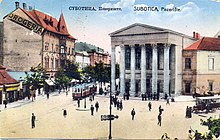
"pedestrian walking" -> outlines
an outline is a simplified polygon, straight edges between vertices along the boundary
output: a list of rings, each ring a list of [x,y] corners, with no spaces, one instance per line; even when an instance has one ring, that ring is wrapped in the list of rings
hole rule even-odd
[[[193,136],[191,132],[193,131],[189,130],[188,133],[189,131],[188,136],[188,140],[193,140],[194,137]]]
[[[186,113],[185,117],[188,118],[189,118],[190,115],[189,112],[190,111],[188,106],[187,106],[186,111]]]
[[[118,111],[120,108],[120,103],[118,99],[116,103],[117,109]]]
[[[149,111],[151,111],[152,107],[152,105],[150,101],[148,104]]]
[[[170,106],[169,98],[165,99],[167,100],[166,105],[168,105],[169,104]]]
[[[92,104],[90,108],[91,113],[92,117],[94,114],[94,108]]]
[[[32,128],[35,128],[35,124],[36,116],[35,117],[34,113],[32,113],[31,120],[31,124]]]
[[[5,105],[5,108],[7,108],[7,100],[3,100],[3,104]]]
[[[159,114],[161,115],[164,110],[164,108],[163,110],[160,104],[159,109]]]
[[[96,112],[98,112],[99,106],[98,100],[95,104]]]
[[[80,99],[78,97],[77,102],[79,108],[80,106]]]
[[[120,112],[123,108],[122,100],[121,99],[119,104]]]
[[[188,115],[189,113],[189,118],[192,118],[192,107],[189,107],[189,112]]]
[[[158,125],[161,126],[161,122],[162,118],[160,113],[158,116]]]
[[[63,109],[63,115],[65,119],[67,115],[67,110],[65,109]]]
[[[49,93],[47,93],[47,99],[49,99]]]
[[[131,112],[132,120],[134,120],[134,117],[136,113],[134,109],[134,107]]]

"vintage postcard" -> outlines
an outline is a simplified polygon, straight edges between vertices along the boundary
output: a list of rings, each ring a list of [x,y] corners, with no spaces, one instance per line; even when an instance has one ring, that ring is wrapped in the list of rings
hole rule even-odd
[[[220,0],[215,0],[0,0],[0,139],[141,139],[171,139],[180,140],[187,139],[191,140],[208,139],[219,139],[220,131],[220,21]]]

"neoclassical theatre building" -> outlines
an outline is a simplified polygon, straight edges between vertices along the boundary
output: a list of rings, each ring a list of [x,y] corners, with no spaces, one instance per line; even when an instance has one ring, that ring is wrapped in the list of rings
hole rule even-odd
[[[61,13],[59,20],[49,15],[39,11],[31,8],[27,9],[27,5],[23,2],[23,8],[20,7],[19,2],[16,2],[16,9],[8,14],[3,18],[3,45],[0,46],[0,50],[2,50],[2,54],[0,57],[0,63],[9,70],[14,71],[29,71],[33,67],[40,65],[46,70],[46,73],[52,77],[57,72],[58,68],[64,66],[67,60],[74,61],[74,54],[73,50],[76,39],[69,34],[65,21],[63,13]]]
[[[143,94],[167,94],[172,96],[176,94],[181,94],[182,88],[182,50],[194,42],[196,42],[194,38],[175,31],[170,30],[142,24],[137,23],[118,30],[112,33],[110,33],[112,50],[111,61],[111,88],[112,92],[116,92],[115,77],[115,65],[116,61],[115,50],[116,47],[120,47],[121,50],[120,55],[120,95],[140,96]]]

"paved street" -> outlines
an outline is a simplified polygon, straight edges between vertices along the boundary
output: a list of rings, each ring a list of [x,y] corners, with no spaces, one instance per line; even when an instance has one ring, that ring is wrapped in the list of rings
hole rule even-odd
[[[85,139],[90,138],[107,139],[109,132],[109,121],[101,121],[101,115],[105,115],[109,114],[109,98],[102,96],[96,96],[94,102],[90,102],[87,97],[86,105],[87,109],[84,109],[84,100],[82,100],[80,108],[77,107],[77,102],[72,100],[70,92],[67,97],[65,93],[60,94],[55,94],[48,99],[45,97],[37,96],[37,98],[34,102],[28,101],[22,101],[24,105],[16,105],[9,104],[9,108],[5,109],[1,105],[0,120],[0,137],[3,138],[69,138],[76,139],[81,138]],[[112,135],[113,139],[133,139],[137,138],[144,139],[159,139],[165,131],[173,140],[176,137],[180,139],[186,139],[190,127],[195,130],[196,129],[200,131],[207,131],[206,127],[200,126],[200,119],[204,119],[210,116],[219,117],[219,111],[214,113],[194,115],[191,119],[185,119],[185,112],[186,106],[192,106],[196,103],[192,101],[178,101],[174,103],[171,102],[170,105],[166,105],[166,101],[152,101],[152,111],[150,112],[147,107],[148,101],[142,101],[139,99],[128,100],[123,101],[123,110],[120,111],[113,107],[113,114],[119,115],[119,119],[112,121]],[[100,106],[99,112],[95,112],[93,117],[90,114],[89,108],[92,103],[94,105],[97,100]],[[157,125],[158,106],[161,105],[164,110],[162,116],[162,125],[161,127]],[[33,130],[31,127],[31,113],[35,113],[36,117],[36,126]],[[135,120],[132,121],[130,113],[133,107],[136,112]],[[63,117],[63,109],[67,109],[67,117]]]

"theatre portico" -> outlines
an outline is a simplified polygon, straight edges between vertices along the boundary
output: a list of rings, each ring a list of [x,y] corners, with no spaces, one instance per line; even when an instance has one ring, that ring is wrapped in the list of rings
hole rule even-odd
[[[121,50],[120,55],[120,95],[139,96],[143,94],[151,95],[161,94],[159,95],[167,94],[173,96],[177,94],[181,94],[182,86],[181,87],[182,75],[182,50],[195,41],[194,38],[172,30],[160,28],[143,24],[136,23],[121,29],[109,34],[111,38],[112,53],[111,60],[111,88],[112,92],[116,92],[115,77],[115,48],[119,46]]]

